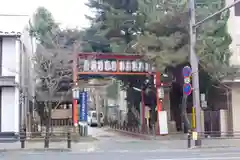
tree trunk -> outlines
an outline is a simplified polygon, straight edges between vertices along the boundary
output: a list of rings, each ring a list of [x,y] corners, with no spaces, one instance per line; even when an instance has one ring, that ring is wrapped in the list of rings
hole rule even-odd
[[[100,127],[101,127],[100,118],[100,106],[101,108],[100,102],[99,91],[96,91],[96,112],[97,116],[96,114],[97,118],[97,126]]]
[[[104,107],[103,105],[104,109],[104,124],[107,125],[108,123],[108,108],[107,99],[105,95],[104,100]]]
[[[52,102],[49,102],[48,110],[49,108],[48,113],[46,127],[45,139],[44,144],[44,148],[49,148],[50,134],[51,121],[52,109]]]
[[[182,114],[183,124],[184,124],[182,130],[183,128],[184,133],[189,132],[187,131],[191,128],[189,120],[187,114],[187,96],[185,95],[183,95],[182,102],[182,108],[181,106],[182,110]]]

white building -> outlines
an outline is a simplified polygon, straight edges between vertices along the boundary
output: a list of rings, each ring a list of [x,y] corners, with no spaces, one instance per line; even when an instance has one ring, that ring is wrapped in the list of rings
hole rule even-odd
[[[234,134],[240,131],[240,122],[239,124],[240,118],[239,116],[240,112],[240,77],[236,77],[235,79],[231,80],[227,80],[225,81],[226,83],[229,87],[227,94],[227,99],[229,99],[229,102],[227,102],[228,113],[224,116],[222,117],[220,121],[224,122],[221,127],[223,131],[233,132]],[[230,48],[232,52],[232,56],[230,61],[233,66],[240,67],[240,29],[239,31],[240,23],[240,4],[235,5],[237,6],[231,8],[230,11],[230,16],[228,22],[228,26],[227,26],[229,34],[230,34],[232,39],[232,43],[230,46]],[[226,5],[231,5],[236,0],[226,0]]]
[[[26,27],[28,23],[29,17],[13,16],[0,16],[0,67],[1,65],[0,74],[0,132],[19,132],[21,125],[26,124],[25,118],[31,103],[34,98],[34,89],[31,82],[32,70],[31,71],[32,66],[30,62],[31,58],[30,58],[35,51],[35,44],[33,40],[29,35]]]

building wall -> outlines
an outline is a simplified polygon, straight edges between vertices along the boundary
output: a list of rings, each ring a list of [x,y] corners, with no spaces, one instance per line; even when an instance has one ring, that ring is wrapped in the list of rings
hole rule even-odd
[[[232,119],[233,133],[240,132],[240,115],[239,117],[240,109],[240,85],[238,83],[234,83],[233,85],[232,83],[232,111],[231,109],[232,115]]]
[[[2,89],[2,99],[1,104],[2,108],[1,123],[1,132],[18,132],[19,130],[19,95],[19,91],[17,88],[11,87],[5,87],[3,88]]]
[[[235,66],[240,66],[240,29],[239,31],[240,23],[240,4],[239,4],[230,9],[230,16],[228,22],[228,31],[232,38],[232,44],[230,45],[230,49],[232,52],[232,56],[230,60],[231,64]],[[229,113],[228,124],[232,127],[228,129],[230,130],[228,131],[239,132],[240,130],[240,122],[239,124],[240,119],[239,115],[240,111],[240,84],[236,83],[233,83],[231,86],[231,104],[229,109]],[[229,5],[233,3],[235,1],[233,0],[226,0],[226,5]]]
[[[17,87],[2,87],[1,90],[1,132],[7,131],[18,132],[21,125],[27,123],[26,117],[30,107],[29,102],[34,100],[34,85],[33,81],[34,77],[33,65],[31,60],[34,54],[35,50],[35,41],[32,41],[31,37],[26,33],[28,32],[23,32],[22,38],[12,37],[2,37],[2,65],[1,69],[2,75],[0,76],[15,76],[15,82],[17,85]]]
[[[18,67],[16,63],[17,62],[16,49],[16,38],[6,37],[7,38],[3,38],[2,43],[2,76],[16,76]]]
[[[33,115],[34,117],[34,112],[32,112],[35,106],[35,87],[34,76],[35,78],[34,71],[33,67],[34,68],[32,59],[36,50],[36,43],[34,38],[30,37],[28,31],[24,30],[19,40],[20,44],[20,65],[19,63],[20,71],[20,76],[21,74],[20,80],[21,96],[24,97],[21,102],[20,107],[21,108],[20,113],[20,125],[26,124],[24,125],[28,126],[31,126],[31,122]]]
[[[240,16],[236,16],[235,11],[236,10],[240,10],[240,7],[238,7],[239,5],[236,7],[238,8],[232,7],[230,10],[230,16],[228,22],[228,31],[232,38],[232,44],[230,46],[231,52],[232,50],[231,64],[234,65],[239,66],[240,64],[240,32],[239,28],[240,24]],[[233,0],[226,0],[226,5],[229,5],[233,3],[235,1]]]
[[[1,132],[18,132],[19,130],[19,88],[9,87],[2,87],[1,90]],[[20,47],[16,37],[3,37],[2,40],[2,68],[1,66],[2,75],[0,76],[15,76],[15,82],[19,84],[19,59],[20,55],[19,48]]]

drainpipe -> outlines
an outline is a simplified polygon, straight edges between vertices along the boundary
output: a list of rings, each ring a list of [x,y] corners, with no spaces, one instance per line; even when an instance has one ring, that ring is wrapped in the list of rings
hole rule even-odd
[[[25,95],[24,96],[23,81],[23,76],[22,78],[23,72],[23,65],[22,67],[23,61],[22,63],[23,59],[22,55],[23,51],[23,45],[20,40],[21,39],[17,39],[17,40],[20,44],[20,53],[19,68],[20,68],[19,71],[19,85],[20,83],[19,88],[20,93],[19,98],[20,98],[19,101],[20,102],[19,107],[20,107],[19,110],[19,129],[21,129],[24,123],[24,101],[23,103],[24,99]]]

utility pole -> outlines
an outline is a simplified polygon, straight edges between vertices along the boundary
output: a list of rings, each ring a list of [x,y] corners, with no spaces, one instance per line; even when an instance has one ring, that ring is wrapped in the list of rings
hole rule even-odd
[[[199,65],[198,59],[195,48],[196,46],[196,30],[198,26],[217,15],[218,15],[234,6],[238,3],[240,2],[240,0],[236,0],[235,2],[228,6],[227,6],[213,14],[200,21],[196,23],[195,15],[196,11],[195,6],[195,0],[189,0],[189,4],[190,22],[190,26],[189,30],[190,38],[190,63],[192,68],[192,72],[193,100],[193,104],[195,108],[196,114],[196,128],[197,138],[195,141],[195,146],[201,146],[201,142],[200,135],[198,135],[202,132],[201,129],[201,111],[200,102],[199,83],[199,76],[198,63]]]
[[[196,43],[196,27],[194,27],[195,23],[196,23],[195,16],[195,0],[189,0],[189,4],[190,20],[190,58],[190,62],[192,69],[192,74],[193,96],[193,104],[195,108],[196,112],[196,132],[199,134],[201,133],[201,113],[200,102],[199,83],[198,63],[198,59],[195,51]],[[196,146],[200,146],[201,144],[200,136],[198,135],[197,136],[197,140],[195,140],[195,144]]]

